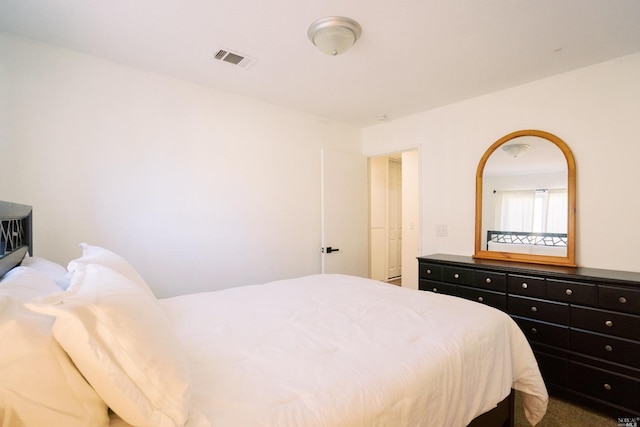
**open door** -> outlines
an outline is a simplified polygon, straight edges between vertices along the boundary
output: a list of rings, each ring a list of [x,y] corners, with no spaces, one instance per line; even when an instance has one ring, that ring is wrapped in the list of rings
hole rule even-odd
[[[321,150],[321,206],[322,234],[321,241],[322,273],[336,273],[347,274],[364,277],[368,277],[368,197],[367,159],[362,154],[327,150]]]

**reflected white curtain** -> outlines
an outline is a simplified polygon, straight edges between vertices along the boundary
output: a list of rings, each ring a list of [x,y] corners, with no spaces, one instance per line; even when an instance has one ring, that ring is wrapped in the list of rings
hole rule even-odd
[[[546,232],[559,233],[567,233],[568,215],[568,194],[566,189],[555,189],[553,190],[549,190],[548,195],[547,205],[546,228]]]
[[[568,196],[567,189],[555,189],[551,190],[529,190],[507,191],[495,191],[495,223],[500,231],[566,233],[568,221]]]
[[[534,207],[536,191],[533,190],[529,191],[500,191],[496,192],[496,219],[495,224],[499,225],[499,230],[504,231],[530,231],[533,229]]]

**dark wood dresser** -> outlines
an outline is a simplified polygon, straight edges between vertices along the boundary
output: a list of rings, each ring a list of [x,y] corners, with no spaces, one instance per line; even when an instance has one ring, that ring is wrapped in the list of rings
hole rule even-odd
[[[419,286],[421,290],[453,295],[486,304],[507,312],[515,320],[529,340],[550,393],[580,400],[614,417],[640,416],[640,273],[584,268],[563,267],[474,259],[470,257],[437,254],[419,257]]]

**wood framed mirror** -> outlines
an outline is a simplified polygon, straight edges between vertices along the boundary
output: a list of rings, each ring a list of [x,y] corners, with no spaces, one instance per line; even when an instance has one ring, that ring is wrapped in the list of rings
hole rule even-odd
[[[480,160],[476,175],[475,258],[523,262],[552,265],[575,266],[576,169],[573,154],[565,142],[553,134],[538,130],[520,130],[502,137],[489,147]]]

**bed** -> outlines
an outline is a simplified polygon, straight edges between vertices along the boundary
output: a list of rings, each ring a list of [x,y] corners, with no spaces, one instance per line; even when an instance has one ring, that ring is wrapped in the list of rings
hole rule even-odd
[[[124,258],[105,248],[81,243],[82,254],[64,267],[43,258],[33,257],[31,242],[31,207],[0,202],[3,242],[0,252],[0,343],[0,426],[190,426],[396,426],[513,426],[513,389],[520,390],[527,418],[533,426],[545,415],[548,397],[535,358],[522,332],[506,314],[486,306],[450,296],[407,289],[363,278],[340,275],[317,275],[157,300],[143,278]]]

